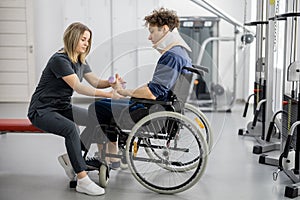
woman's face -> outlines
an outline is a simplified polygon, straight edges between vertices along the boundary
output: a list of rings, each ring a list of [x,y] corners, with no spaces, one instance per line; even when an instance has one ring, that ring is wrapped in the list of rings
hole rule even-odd
[[[149,29],[149,34],[148,39],[151,40],[152,44],[156,44],[168,31],[168,27],[160,27],[160,28],[157,26],[153,26],[149,25],[148,31]]]
[[[79,54],[85,53],[87,49],[87,48],[89,45],[90,36],[90,32],[89,31],[85,31],[81,36],[81,37],[78,43],[76,48],[76,52]]]

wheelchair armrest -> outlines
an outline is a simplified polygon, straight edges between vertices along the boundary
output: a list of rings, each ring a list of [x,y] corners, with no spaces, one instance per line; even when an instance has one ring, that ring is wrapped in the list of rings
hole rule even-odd
[[[161,101],[153,100],[149,99],[139,98],[132,97],[131,100],[132,101],[136,103],[149,104],[155,104],[164,105],[169,106],[167,105],[172,105],[172,102],[170,101]]]
[[[193,65],[193,67],[183,67],[183,69],[185,69],[189,71],[197,74],[202,76],[205,74],[203,73],[208,73],[209,71],[207,67],[205,67],[198,65]]]

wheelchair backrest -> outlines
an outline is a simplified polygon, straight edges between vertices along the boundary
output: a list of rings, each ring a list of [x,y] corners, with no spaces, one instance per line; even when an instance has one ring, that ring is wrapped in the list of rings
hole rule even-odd
[[[184,103],[186,102],[189,95],[189,92],[191,84],[193,77],[193,73],[199,74],[197,75],[203,74],[204,69],[198,69],[193,66],[194,67],[183,67],[183,70],[172,89],[171,92],[175,99],[179,100],[180,102]]]
[[[192,79],[193,74],[190,72],[186,72],[188,73],[181,73],[172,89],[173,97],[180,101],[180,102],[185,103],[187,99],[189,94],[189,90]]]

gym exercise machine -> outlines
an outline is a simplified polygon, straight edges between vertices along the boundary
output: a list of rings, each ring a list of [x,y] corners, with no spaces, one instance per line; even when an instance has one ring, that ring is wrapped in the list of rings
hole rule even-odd
[[[256,57],[255,76],[254,89],[254,93],[249,96],[247,100],[244,108],[243,117],[246,117],[248,111],[249,103],[252,97],[254,98],[254,107],[253,114],[254,112],[254,117],[253,121],[248,123],[247,130],[239,129],[238,135],[252,136],[256,137],[259,136],[264,137],[265,117],[264,113],[265,109],[266,95],[266,90],[265,85],[266,87],[265,72],[266,69],[265,64],[265,53],[264,49],[266,40],[265,41],[266,35],[266,30],[267,26],[266,16],[264,15],[266,6],[265,1],[261,1],[261,4],[257,6],[257,21],[246,23],[244,25],[251,26],[256,26]]]
[[[221,20],[223,20],[233,26],[233,37],[222,37],[217,34],[213,36],[209,37],[201,43],[201,48],[195,51],[200,53],[194,57],[194,63],[207,67],[204,62],[207,58],[214,63],[213,67],[209,66],[208,67],[210,70],[209,74],[211,81],[201,77],[195,77],[190,89],[190,93],[188,101],[190,103],[199,106],[201,110],[206,111],[222,111],[231,112],[231,109],[234,104],[236,97],[236,81],[237,77],[238,49],[237,45],[238,35],[243,29],[245,33],[242,38],[247,43],[251,43],[253,38],[251,34],[253,32],[246,28],[227,14],[206,1],[204,0],[190,0],[195,4],[215,15]],[[219,54],[219,42],[232,42],[233,61],[232,74],[232,89],[230,85],[226,85],[221,81],[220,76],[220,67],[218,62]],[[213,47],[213,51],[216,51],[216,53],[211,55],[216,57],[209,57],[210,55],[211,47]],[[198,94],[200,90],[204,95]],[[231,80],[226,82],[231,84]],[[204,56],[204,52],[206,53]]]
[[[282,103],[283,86],[284,82],[283,77],[283,62],[282,55],[284,51],[280,48],[278,48],[279,44],[283,45],[280,37],[284,31],[280,31],[285,20],[286,19],[279,16],[280,10],[283,7],[278,0],[269,3],[268,10],[268,23],[269,21],[268,30],[268,60],[268,86],[272,86],[272,88],[267,90],[267,99],[270,99],[270,103],[268,103],[266,109],[267,121],[269,125],[265,139],[266,143],[272,146],[273,144],[273,150],[281,150],[282,146],[280,141],[282,133],[282,118],[286,116],[286,111],[281,108],[286,104]],[[279,160],[277,156],[273,157],[266,154],[259,155],[259,163],[264,164],[275,166],[279,166]],[[271,136],[277,135],[277,139],[273,138],[273,143],[270,143]]]
[[[203,55],[203,46],[205,41],[210,38],[218,37],[219,31],[219,23],[220,19],[217,17],[191,16],[193,17],[180,17],[180,28],[179,30],[183,38],[191,48],[193,50],[189,54],[191,58],[193,63],[198,63],[202,66],[204,66],[208,69],[208,73],[204,75],[195,75],[194,79],[191,86],[192,90],[188,98],[189,103],[197,102],[200,107],[209,107],[213,102],[209,86],[209,83],[212,83],[214,78],[213,75],[215,73],[213,59],[218,56],[218,45],[215,43],[207,43],[205,50],[206,55],[201,57],[203,57],[199,63],[198,59],[200,51],[201,51]]]
[[[283,110],[286,114],[282,116],[282,153],[280,154],[278,171],[274,173],[274,180],[276,180],[279,172],[282,171],[289,177],[293,184],[286,186],[285,191],[285,197],[294,198],[300,196],[300,130],[299,126],[300,122],[300,59],[299,51],[300,49],[299,45],[300,31],[300,8],[299,1],[290,1],[286,0],[286,12],[277,16],[279,18],[284,20],[286,33],[285,38],[285,52],[284,61],[285,71],[284,78],[288,81],[284,82],[283,93]]]
[[[248,123],[246,129],[239,129],[238,133],[239,135],[255,137],[259,143],[258,145],[254,145],[253,150],[254,155],[277,150],[280,150],[280,141],[270,141],[271,137],[276,133],[276,129],[272,127],[268,129],[267,124],[271,122],[275,118],[273,115],[273,80],[274,68],[272,60],[273,60],[273,45],[272,41],[273,31],[272,26],[270,26],[271,21],[267,19],[269,14],[271,16],[274,9],[274,5],[269,5],[267,0],[264,1],[259,1],[257,7],[257,20],[253,22],[247,23],[245,25],[256,27],[256,63],[255,72],[254,93],[249,96],[244,107],[243,117],[246,117],[248,111],[249,101],[253,96],[254,102],[254,106],[253,108],[254,116],[253,120]],[[273,163],[264,162],[263,157],[258,160],[261,163],[273,165],[273,164]],[[268,131],[268,135],[266,136],[266,131]],[[274,165],[277,165],[275,162]]]

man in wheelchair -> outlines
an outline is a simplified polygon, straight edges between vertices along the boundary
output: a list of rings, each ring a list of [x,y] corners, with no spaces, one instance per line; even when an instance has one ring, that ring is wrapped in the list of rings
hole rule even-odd
[[[190,73],[184,68],[193,66],[187,52],[192,50],[190,48],[181,37],[177,29],[180,25],[178,15],[177,17],[176,12],[162,8],[155,10],[149,15],[144,18],[145,22],[145,26],[147,26],[149,31],[149,35],[148,39],[152,42],[154,48],[162,54],[158,61],[151,81],[141,87],[134,89],[124,89],[121,85],[121,80],[117,78],[116,82],[118,86],[116,92],[125,97],[131,97],[131,99],[105,99],[99,100],[89,106],[89,114],[97,119],[101,129],[105,129],[105,127],[111,127],[112,122],[118,126],[133,124],[150,112],[146,107],[156,103],[143,102],[135,103],[133,98],[145,99],[159,101],[170,101],[172,96],[172,89],[181,74]],[[108,144],[108,152],[112,154],[118,154],[118,148],[117,142],[118,138],[118,134],[108,130],[102,130],[110,141]],[[104,139],[95,131],[96,135],[82,138],[83,142],[87,147],[92,142],[98,141]],[[112,158],[106,162],[110,162],[111,168],[118,168],[120,164],[119,158]],[[169,109],[165,107],[162,109]]]
[[[194,68],[188,55],[187,51],[191,51],[189,47],[181,37],[177,29],[179,25],[179,19],[174,11],[162,8],[154,11],[143,19],[150,33],[148,39],[152,42],[155,49],[160,52],[161,56],[158,61],[151,81],[144,85],[135,89],[124,89],[122,85],[123,79],[116,77],[115,95],[131,98],[123,98],[101,99],[96,101],[89,106],[89,120],[94,126],[85,128],[93,131],[84,131],[80,136],[86,150],[85,157],[92,143],[98,143],[99,158],[86,159],[87,164],[99,170],[99,185],[105,189],[108,182],[109,170],[119,168],[121,164],[125,163],[136,179],[145,187],[159,193],[171,194],[184,191],[197,183],[204,171],[207,163],[208,145],[211,140],[208,121],[201,115],[196,115],[206,129],[206,136],[194,121],[183,115],[191,83],[193,73],[199,74],[208,70]]]

